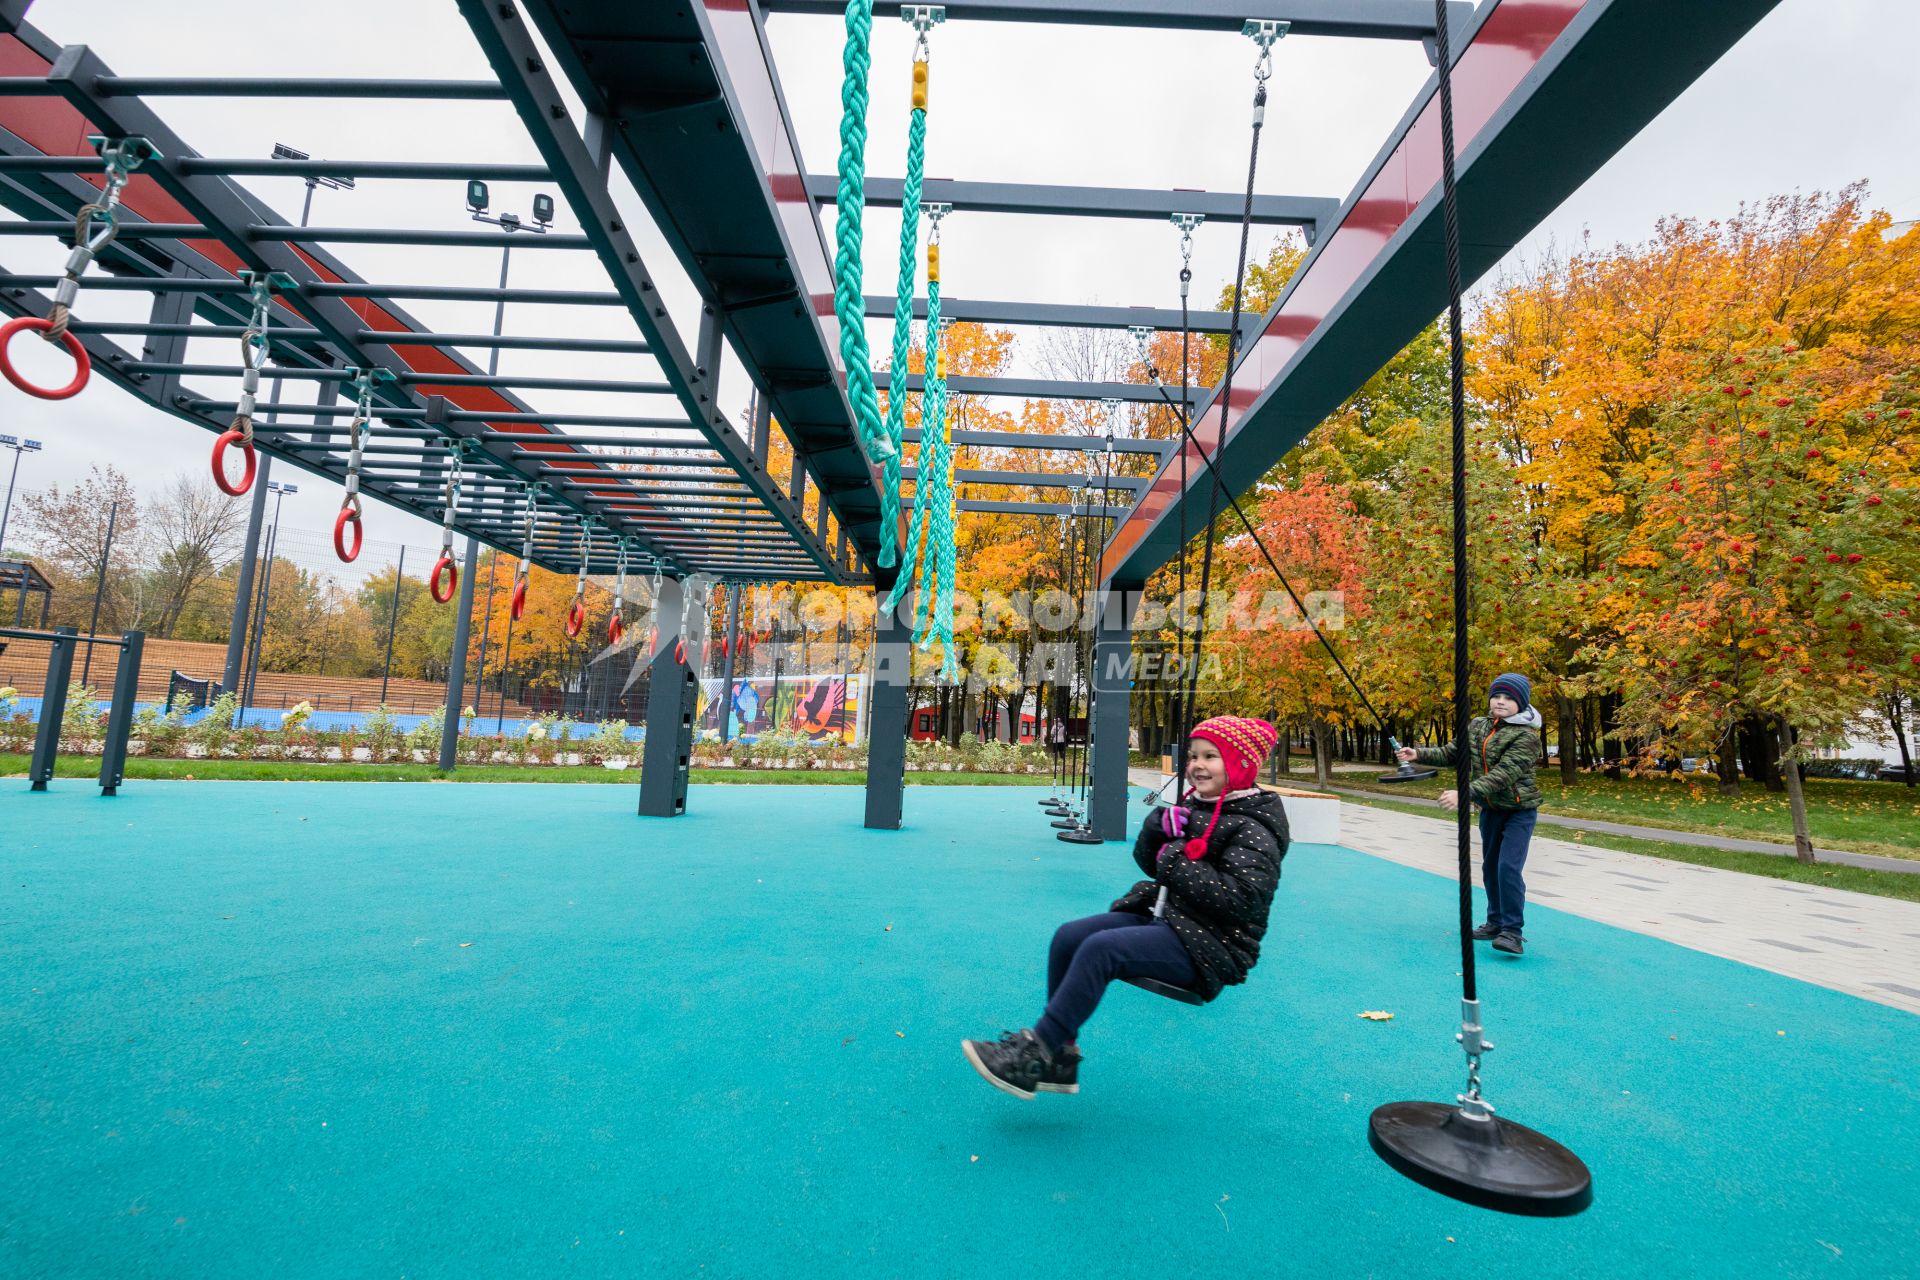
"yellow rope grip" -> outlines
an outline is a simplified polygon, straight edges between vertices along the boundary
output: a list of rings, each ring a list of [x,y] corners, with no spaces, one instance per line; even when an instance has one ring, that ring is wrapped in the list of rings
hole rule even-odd
[[[930,282],[938,282],[940,278],[940,247],[938,243],[930,243],[927,248],[927,260],[928,278]]]
[[[924,61],[913,62],[911,106],[913,110],[926,111],[928,106],[928,63]]]

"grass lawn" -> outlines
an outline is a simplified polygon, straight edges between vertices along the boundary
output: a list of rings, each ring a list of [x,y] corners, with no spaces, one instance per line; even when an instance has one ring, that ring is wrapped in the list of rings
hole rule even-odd
[[[252,761],[131,757],[126,761],[126,779],[394,782],[450,781],[455,782],[619,783],[638,785],[639,769],[615,770],[590,766],[465,765],[448,774],[431,765]],[[710,769],[695,768],[690,776],[695,783],[865,785],[865,771]],[[914,785],[1044,786],[1049,780],[1043,775],[908,771],[905,782]],[[99,757],[62,756],[57,759],[56,778],[98,778]],[[28,755],[0,753],[0,777],[26,777],[31,763]]]
[[[1553,839],[1826,887],[1920,902],[1920,875],[1828,864],[1805,865],[1791,858],[1759,853],[1723,850],[1671,842],[1542,827],[1535,832],[1539,837]],[[1427,818],[1447,816],[1425,806],[1402,803],[1383,798],[1356,801],[1370,806]]]
[[[1598,774],[1580,774],[1571,786],[1562,783],[1557,769],[1540,774],[1544,812],[1567,817],[1618,822],[1792,844],[1792,831],[1787,795],[1768,793],[1760,783],[1743,782],[1739,797],[1720,797],[1715,779],[1624,778],[1616,783]],[[1893,857],[1920,858],[1920,789],[1884,782],[1808,778],[1805,782],[1810,832],[1816,845]],[[1335,774],[1335,783],[1343,787],[1433,797],[1452,784],[1445,771],[1433,780],[1383,788],[1371,783],[1371,775]]]

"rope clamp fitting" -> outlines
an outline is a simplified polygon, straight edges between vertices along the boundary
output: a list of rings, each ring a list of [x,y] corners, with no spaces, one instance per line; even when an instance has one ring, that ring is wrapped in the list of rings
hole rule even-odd
[[[1254,71],[1257,81],[1263,83],[1270,77],[1272,70],[1272,46],[1289,33],[1290,25],[1289,21],[1249,19],[1243,25],[1242,34],[1254,40],[1261,51]]]

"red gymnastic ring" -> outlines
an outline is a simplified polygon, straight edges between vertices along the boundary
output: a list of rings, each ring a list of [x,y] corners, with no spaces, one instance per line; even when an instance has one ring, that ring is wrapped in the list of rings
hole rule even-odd
[[[241,496],[249,491],[256,475],[257,460],[254,446],[239,429],[230,429],[218,437],[213,448],[211,463],[213,477],[217,486],[229,496]],[[224,466],[224,455],[229,446],[238,443],[244,453],[245,465],[244,473],[237,486],[228,480]]]
[[[333,531],[333,540],[337,555],[343,562],[351,562],[356,559],[362,547],[364,533],[358,513],[349,507],[343,506],[337,515]],[[353,530],[353,540],[350,548],[345,544],[344,535],[349,523]]]
[[[607,636],[610,645],[618,646],[624,638],[624,626],[620,617],[617,613],[610,617],[607,630]]]
[[[674,657],[676,663],[684,665],[686,662],[686,648],[684,640],[677,640],[675,644]]]
[[[565,622],[565,632],[568,637],[577,637],[583,628],[586,615],[586,608],[582,599],[576,598],[570,607]]]
[[[526,602],[527,580],[522,577],[515,585],[511,600],[510,615],[513,621],[519,621],[523,614]]]
[[[458,583],[458,568],[450,554],[442,554],[437,560],[430,575],[430,593],[436,602],[445,603],[451,600]],[[443,593],[441,583],[443,572],[446,579]]]
[[[52,321],[35,317],[19,317],[0,328],[0,374],[22,391],[45,400],[60,400],[72,397],[86,386],[90,376],[91,364],[87,351],[70,330],[62,334],[61,342],[75,362],[76,370],[73,380],[63,388],[54,389],[42,388],[28,381],[15,368],[8,353],[11,341],[16,334],[26,331],[46,332],[52,329]]]

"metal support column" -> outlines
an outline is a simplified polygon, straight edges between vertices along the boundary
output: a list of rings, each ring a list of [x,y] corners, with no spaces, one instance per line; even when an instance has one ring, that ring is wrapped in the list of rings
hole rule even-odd
[[[676,656],[676,649],[692,653],[694,638],[682,635],[680,621],[683,616],[684,585],[674,579],[664,579],[655,612],[657,649],[651,661],[639,808],[641,816],[673,817],[685,813],[697,690],[694,671]]]
[[[30,766],[30,791],[45,791],[53,777],[70,681],[77,633],[75,627],[57,627],[52,641],[34,749]]]
[[[197,295],[183,290],[176,292],[159,292],[155,294],[150,313],[150,322],[159,332],[147,336],[142,347],[142,361],[146,363],[176,365],[185,361],[188,339],[183,327],[193,323]],[[155,375],[151,393],[153,400],[162,407],[171,407],[182,389],[179,373],[168,372]],[[182,278],[186,273],[177,266],[170,275]],[[182,331],[175,332],[173,327],[182,327]]]
[[[873,678],[869,692],[868,761],[864,826],[869,829],[896,830],[902,827],[908,694],[911,682],[911,641],[909,632],[895,615],[882,610],[876,612],[873,652]],[[876,595],[882,600],[891,583],[876,586]]]
[[[1089,731],[1091,758],[1089,821],[1094,834],[1104,841],[1127,838],[1127,776],[1129,760],[1129,713],[1132,685],[1132,646],[1131,625],[1143,595],[1138,585],[1114,585],[1104,594],[1094,640],[1094,658]]]
[[[114,796],[124,777],[124,767],[131,726],[134,717],[144,645],[144,633],[137,631],[123,632],[98,781],[103,796]]]

